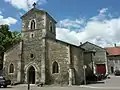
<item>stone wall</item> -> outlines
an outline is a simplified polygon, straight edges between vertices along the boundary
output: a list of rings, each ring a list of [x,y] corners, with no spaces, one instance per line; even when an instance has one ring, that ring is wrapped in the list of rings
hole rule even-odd
[[[84,55],[84,64],[87,66],[86,71],[86,76],[91,76],[93,73],[93,67],[92,54],[94,53],[89,52],[85,52]]]
[[[93,61],[96,63],[102,63],[106,62],[106,57],[107,57],[106,55],[106,51],[102,48],[96,45],[89,43],[85,43],[87,44],[80,46],[83,48],[90,51],[95,51],[95,55],[93,55]]]
[[[83,49],[78,48],[80,47],[71,46],[71,51],[70,55],[71,53],[72,64],[74,69],[74,73],[75,83],[73,84],[80,85],[82,82],[84,77],[82,76],[84,76],[83,73],[83,68],[84,62],[83,61],[84,57],[83,59],[84,54]]]
[[[68,62],[69,58],[68,53],[69,53],[67,44],[62,43],[62,42],[51,40],[48,39],[46,45],[47,43],[46,49],[47,47],[47,52],[46,56],[47,54],[46,63],[46,77],[47,75],[46,80],[46,82],[50,84],[59,84],[63,85],[64,84],[68,84],[68,80],[69,76],[68,72],[69,68]],[[52,70],[52,66],[54,61],[56,61],[58,63],[59,67],[59,73],[53,73]]]
[[[56,39],[56,24],[55,26],[56,23],[50,18],[51,17],[47,15],[46,18],[46,37],[53,38],[51,39]],[[52,30],[50,30],[50,25],[52,25]]]
[[[109,68],[109,72],[110,74],[114,73],[115,70],[120,70],[120,56],[108,56],[108,68],[109,66],[108,70]],[[113,67],[113,73],[111,69],[111,68]]]
[[[95,55],[93,55],[93,60],[95,64],[102,64],[103,62],[103,64],[107,61],[106,56],[106,51],[104,50],[102,51],[96,51]]]
[[[45,52],[44,54],[45,48],[44,39],[43,39],[46,35],[46,20],[45,13],[42,11],[38,11],[40,10],[33,8],[35,9],[33,9],[27,13],[23,18],[22,16],[22,31],[23,43],[22,62],[23,62],[22,65],[23,66],[22,71],[24,72],[22,76],[22,81],[25,83],[27,83],[28,79],[27,74],[30,67],[33,66],[35,70],[35,81],[36,79],[35,83],[41,82],[41,79],[46,75],[40,75],[42,74],[41,72],[42,68],[41,70],[42,65],[44,65],[44,64],[40,62],[45,61]],[[31,20],[34,20],[35,22],[35,29],[33,30],[32,31],[30,27],[31,23]],[[31,38],[32,33],[33,35]],[[32,55],[33,57],[30,56]],[[43,83],[43,80],[42,81]]]
[[[5,75],[9,77],[12,83],[16,83],[20,82],[20,77],[18,77],[18,72],[22,71],[21,70],[20,66],[19,68],[21,61],[21,57],[20,44],[16,44],[16,45],[9,49],[4,53],[4,63],[3,70],[5,71]],[[9,73],[9,71],[10,67],[9,69],[11,63],[12,64],[14,65],[14,73]]]
[[[24,82],[27,83],[27,79],[28,81],[27,77],[27,73],[29,69],[29,67],[33,66],[34,67],[36,71],[34,72],[36,72],[35,76],[36,74],[35,78],[36,82],[35,80],[36,84],[38,82],[40,82],[41,78],[41,63],[43,52],[43,39],[39,39],[37,35],[41,35],[41,33],[39,32],[37,32],[35,33],[36,37],[30,39],[25,41],[23,41],[23,49],[22,56],[23,68],[24,66],[23,71],[24,73],[22,77]],[[34,57],[31,57],[31,53],[33,56]]]
[[[35,24],[35,29],[44,29],[45,27],[45,14],[44,13],[39,11],[35,9],[33,9],[27,13],[23,18],[22,16],[22,31],[31,31],[30,27],[31,23],[30,25],[31,21],[31,20],[35,20],[36,26]]]
[[[92,55],[92,59],[93,63],[94,74],[96,74],[96,64],[105,64],[106,66],[106,74],[108,74],[108,63],[105,49],[101,47],[91,43],[87,42],[82,45],[80,46],[83,48],[89,51],[94,51],[95,53],[96,54]],[[89,59],[88,60],[89,62]]]

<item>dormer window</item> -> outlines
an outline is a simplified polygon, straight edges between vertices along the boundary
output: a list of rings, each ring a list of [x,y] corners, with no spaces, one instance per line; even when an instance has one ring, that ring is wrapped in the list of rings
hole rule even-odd
[[[31,22],[30,29],[34,30],[35,28],[35,20],[32,20]]]

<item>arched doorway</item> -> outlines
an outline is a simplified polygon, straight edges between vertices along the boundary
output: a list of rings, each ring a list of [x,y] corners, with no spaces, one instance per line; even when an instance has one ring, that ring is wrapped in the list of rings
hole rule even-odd
[[[35,84],[35,70],[33,66],[31,66],[28,71],[28,77],[27,77],[28,79],[28,83],[33,84]]]

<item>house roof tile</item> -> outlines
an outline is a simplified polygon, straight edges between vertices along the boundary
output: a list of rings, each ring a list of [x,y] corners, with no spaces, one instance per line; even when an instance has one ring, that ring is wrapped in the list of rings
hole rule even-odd
[[[108,55],[120,55],[120,47],[109,47],[105,48],[108,53]]]

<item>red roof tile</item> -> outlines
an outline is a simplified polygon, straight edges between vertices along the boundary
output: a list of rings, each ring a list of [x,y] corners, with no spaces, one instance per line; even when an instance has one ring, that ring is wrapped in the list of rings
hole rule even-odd
[[[108,55],[120,55],[120,47],[109,47],[105,48],[108,53]]]

